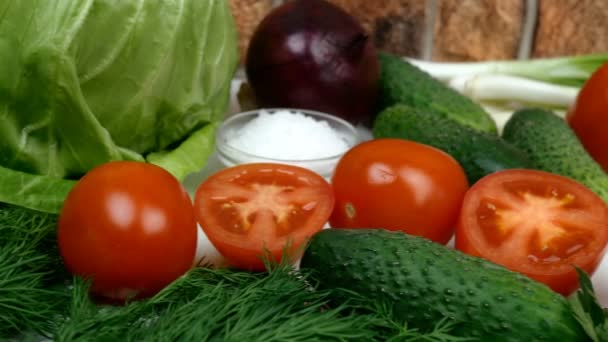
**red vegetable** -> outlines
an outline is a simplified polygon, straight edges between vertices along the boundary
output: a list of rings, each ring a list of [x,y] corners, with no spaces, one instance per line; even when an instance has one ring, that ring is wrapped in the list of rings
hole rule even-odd
[[[605,64],[594,72],[590,78],[581,89],[574,106],[568,114],[567,121],[591,156],[599,163],[606,172],[608,172],[608,135],[605,128],[608,127],[608,64]]]
[[[346,153],[337,165],[332,181],[336,199],[335,208],[330,219],[331,226],[335,228],[383,228],[391,230],[400,230],[412,235],[422,236],[443,244],[447,243],[453,234],[463,198],[468,188],[467,180],[463,169],[451,156],[433,147],[406,140],[394,139],[376,139],[358,145]]]
[[[258,271],[266,270],[263,261],[264,251],[268,251],[275,261],[280,261],[285,253],[300,252],[300,246],[325,225],[332,211],[334,204],[334,197],[331,186],[322,177],[307,169],[288,165],[264,163],[251,163],[221,170],[204,181],[197,190],[195,201],[195,214],[201,226],[209,239],[222,255],[227,258],[231,266],[243,269]],[[285,250],[288,243],[291,249]],[[296,255],[287,255],[291,258]]]
[[[141,298],[153,295],[190,269],[194,261],[197,239],[197,227],[191,200],[177,179],[160,167],[148,163],[119,161],[104,164],[90,171],[78,182],[69,194],[61,211],[58,224],[58,242],[61,255],[67,268],[73,273],[93,280],[91,290],[93,294],[106,299],[121,301],[130,297]]]
[[[258,104],[263,107],[287,107],[316,110],[336,115],[354,123],[371,121],[377,94],[377,85],[379,77],[379,68],[376,51],[372,42],[360,24],[352,17],[338,7],[324,0],[295,0],[287,2],[274,10],[260,23],[250,42],[246,60],[246,72]]]
[[[578,286],[578,277],[573,265],[576,265],[591,275],[595,272],[604,254],[608,240],[608,209],[602,199],[582,185],[566,177],[540,171],[511,169],[497,172],[483,178],[473,185],[465,196],[457,229],[455,244],[456,248],[466,253],[484,258],[530,277],[549,286],[555,291],[565,295],[572,293]]]

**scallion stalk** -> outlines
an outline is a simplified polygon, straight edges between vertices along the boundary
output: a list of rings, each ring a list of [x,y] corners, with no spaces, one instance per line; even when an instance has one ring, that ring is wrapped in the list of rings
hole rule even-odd
[[[555,84],[579,87],[588,79],[595,70],[608,61],[608,53],[600,53],[577,56],[532,59],[526,60],[493,61],[471,62],[433,62],[407,58],[406,60],[424,70],[433,76],[444,81],[460,76],[480,74],[494,74],[511,75]]]
[[[546,107],[567,108],[571,106],[574,102],[580,88],[575,87],[559,85],[533,80],[521,77],[505,75],[478,74],[476,75],[470,75],[460,76],[450,79],[447,84],[464,95],[478,102],[513,102],[521,104],[538,105]]]

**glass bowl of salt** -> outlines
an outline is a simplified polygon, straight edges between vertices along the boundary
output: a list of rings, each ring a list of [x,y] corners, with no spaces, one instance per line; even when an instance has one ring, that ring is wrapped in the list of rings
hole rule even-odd
[[[248,163],[277,163],[293,165],[309,169],[330,180],[336,165],[343,154],[358,143],[360,139],[357,129],[345,120],[332,115],[315,111],[299,109],[273,108],[267,108],[239,113],[229,117],[221,124],[216,133],[216,147],[218,156],[223,166],[228,167]]]

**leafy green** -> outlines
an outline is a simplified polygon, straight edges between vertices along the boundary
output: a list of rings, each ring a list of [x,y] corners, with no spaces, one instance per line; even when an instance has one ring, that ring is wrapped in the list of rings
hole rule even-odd
[[[325,301],[324,294],[311,291],[303,280],[294,276],[285,268],[273,271],[269,275],[198,268],[181,278],[165,290],[149,300],[136,302],[123,307],[98,307],[86,298],[86,290],[78,290],[75,294],[71,314],[55,337],[55,341],[90,340],[104,340],[139,341],[153,339],[157,341],[189,340],[194,341],[311,341],[371,340],[374,334],[366,317],[339,315],[344,309],[324,309]],[[81,288],[77,282],[76,289]]]
[[[39,175],[60,180],[76,179],[93,167],[112,160],[149,160],[163,166],[180,178],[202,167],[209,153],[209,141],[227,106],[231,80],[237,63],[236,30],[227,2],[222,0],[134,0],[87,0],[69,1],[22,0],[0,2],[0,65],[4,66],[0,78],[0,167],[33,175],[25,178],[15,173],[4,173],[3,182],[26,188],[38,181],[32,180]],[[64,195],[63,191],[71,183],[62,183],[57,191],[39,191],[35,188],[26,196],[13,196],[10,190],[0,186],[0,200],[44,211],[56,211],[55,199]]]
[[[1,206],[0,211],[0,339],[9,337],[21,332],[27,331],[42,334],[48,334],[57,327],[55,319],[63,314],[69,300],[69,293],[63,284],[64,274],[55,241],[56,217],[52,215],[39,213],[17,207]]]
[[[328,293],[311,288],[308,281],[308,274],[295,271],[287,266],[280,266],[267,273],[252,273],[222,269],[197,268],[182,277],[154,297],[122,306],[98,306],[87,297],[87,283],[76,280],[69,314],[52,338],[56,341],[141,341],[145,340],[162,341],[249,341],[254,342],[295,341],[468,341],[470,340],[449,335],[453,325],[447,321],[439,322],[433,332],[423,333],[408,328],[406,324],[393,321],[387,310],[363,299],[337,307],[328,306]]]
[[[224,269],[197,268],[184,275],[153,297],[116,306],[100,304],[89,297],[89,282],[69,275],[63,268],[57,248],[56,233],[57,215],[36,212],[16,206],[0,205],[0,340],[40,341],[50,339],[54,341],[167,341],[186,340],[209,341],[465,341],[450,335],[454,324],[440,321],[434,331],[423,333],[409,328],[405,322],[395,321],[388,309],[361,296],[336,307],[329,306],[329,292],[315,289],[306,271],[297,271],[287,264],[276,265],[268,261],[268,272],[254,273]]]
[[[568,299],[575,317],[581,325],[589,337],[594,342],[608,342],[608,318],[605,311],[599,303],[595,294],[592,283],[588,275],[582,270],[577,267],[577,271],[580,285],[580,289]]]
[[[147,157],[147,161],[162,167],[170,172],[178,179],[182,179],[194,170],[200,168],[213,152],[214,148],[216,124],[209,124],[192,134],[188,140],[183,143],[177,148],[171,151],[150,153]]]
[[[18,205],[28,208],[36,208],[39,212],[55,213],[59,212],[63,204],[65,198],[75,183],[75,181],[59,179],[46,176],[36,175],[10,169],[0,166],[0,202]]]

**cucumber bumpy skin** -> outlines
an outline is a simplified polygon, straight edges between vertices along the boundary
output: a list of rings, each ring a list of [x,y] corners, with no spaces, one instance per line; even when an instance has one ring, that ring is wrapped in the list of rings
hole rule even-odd
[[[317,233],[311,240],[301,260],[301,268],[311,269],[321,289],[346,289],[367,297],[371,300],[390,306],[395,319],[407,322],[408,327],[429,332],[438,321],[447,317],[457,323],[451,335],[470,337],[476,340],[497,342],[508,341],[587,341],[587,337],[579,324],[575,319],[565,298],[538,282],[480,258],[469,256],[426,239],[379,229],[328,229]],[[345,291],[333,291],[334,300],[338,303],[348,299]]]
[[[404,105],[395,105],[384,110],[376,117],[373,126],[373,134],[375,138],[398,138],[411,140],[437,148],[449,154],[458,161],[466,173],[468,181],[471,185],[484,176],[503,169],[524,168],[532,168],[533,164],[525,153],[495,135],[477,131],[436,113],[428,112]]]
[[[504,139],[527,153],[529,157],[539,169],[571,178],[583,184],[593,191],[608,204],[608,176],[601,167],[587,152],[565,120],[550,111],[536,108],[528,108],[516,111],[506,124],[503,133]]]
[[[496,135],[497,131],[496,124],[490,115],[479,105],[400,57],[385,53],[379,53],[380,73],[378,111],[397,104],[405,104],[415,108],[440,114],[479,131],[490,133]]]

